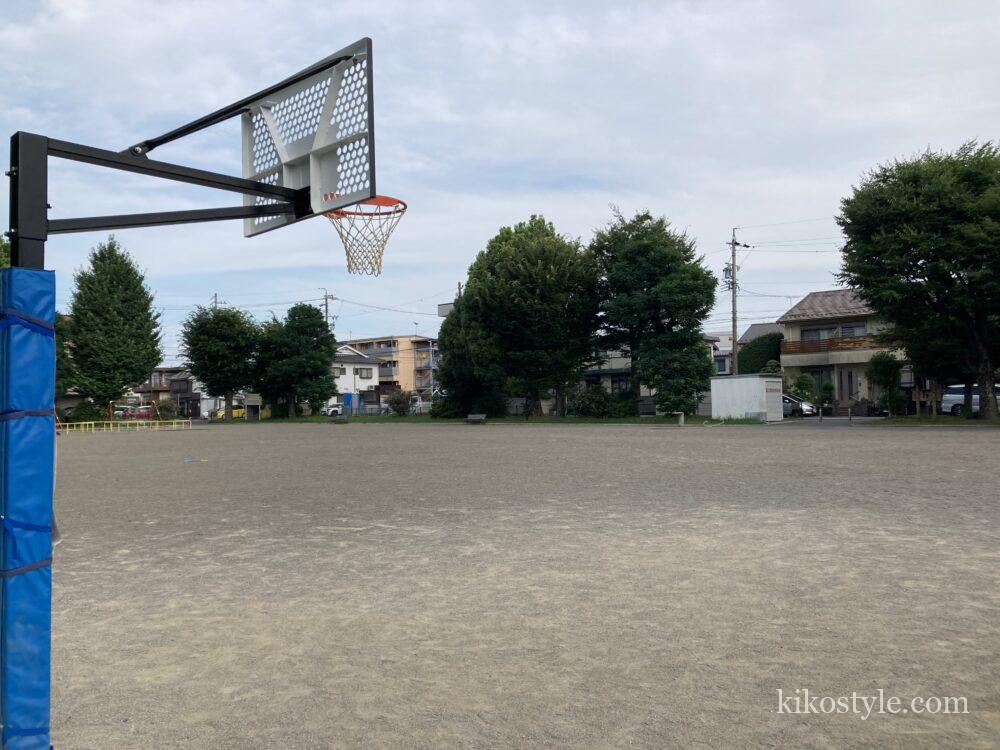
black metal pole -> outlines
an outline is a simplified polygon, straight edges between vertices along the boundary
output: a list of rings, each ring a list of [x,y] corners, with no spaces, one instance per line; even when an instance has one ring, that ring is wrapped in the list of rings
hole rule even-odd
[[[47,138],[34,134],[19,132],[11,136],[10,151],[10,225],[8,234],[11,246],[11,265],[17,267],[44,269],[44,249],[48,234],[47,209]]]

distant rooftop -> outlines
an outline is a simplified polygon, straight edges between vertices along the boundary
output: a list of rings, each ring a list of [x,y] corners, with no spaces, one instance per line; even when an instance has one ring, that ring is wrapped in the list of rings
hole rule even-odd
[[[809,294],[779,318],[778,323],[832,319],[866,316],[874,313],[864,302],[859,299],[853,290],[847,289],[836,289],[826,291],[814,292]]]
[[[783,333],[784,327],[781,323],[773,322],[767,323],[757,323],[751,324],[738,340],[738,344],[745,344],[769,333]]]

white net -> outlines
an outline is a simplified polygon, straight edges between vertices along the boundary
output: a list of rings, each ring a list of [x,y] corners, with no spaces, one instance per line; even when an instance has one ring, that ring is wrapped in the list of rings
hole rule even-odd
[[[388,240],[406,209],[406,203],[398,199],[384,196],[376,196],[371,199],[345,209],[336,210],[326,214],[336,229],[345,247],[348,272],[356,274],[381,275],[383,253]]]

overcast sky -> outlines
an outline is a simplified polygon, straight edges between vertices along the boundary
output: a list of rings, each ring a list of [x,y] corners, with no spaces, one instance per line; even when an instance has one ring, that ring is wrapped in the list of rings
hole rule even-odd
[[[120,231],[118,237],[145,270],[163,316],[167,360],[176,358],[176,330],[192,306],[218,298],[264,317],[328,290],[345,301],[333,303],[338,338],[437,331],[436,303],[450,300],[472,259],[498,229],[540,212],[564,234],[587,241],[610,217],[609,203],[628,213],[647,208],[695,237],[708,265],[720,276],[732,227],[755,248],[741,254],[741,329],[753,321],[772,320],[806,292],[835,287],[839,232],[833,221],[840,200],[873,165],[927,149],[953,149],[969,138],[999,138],[1000,4],[993,2],[737,2],[357,3],[65,0],[50,2],[5,1],[0,8],[0,124],[6,133],[23,130],[116,150],[171,129],[272,83],[364,36],[373,37],[378,190],[407,200],[411,208],[389,243],[382,278],[347,275],[340,240],[322,217],[247,240],[238,222]],[[234,195],[51,159],[51,218],[232,205]],[[236,174],[240,172],[240,130],[236,120],[156,150],[155,158]],[[48,267],[58,271],[60,307],[65,308],[75,270],[102,234],[56,235],[48,244]],[[708,330],[727,328],[729,298],[721,290]]]

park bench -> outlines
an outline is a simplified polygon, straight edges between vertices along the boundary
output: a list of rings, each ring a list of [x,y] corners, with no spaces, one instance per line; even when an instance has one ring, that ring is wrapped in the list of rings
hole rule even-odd
[[[487,414],[468,414],[465,420],[467,424],[485,424],[487,420]]]

